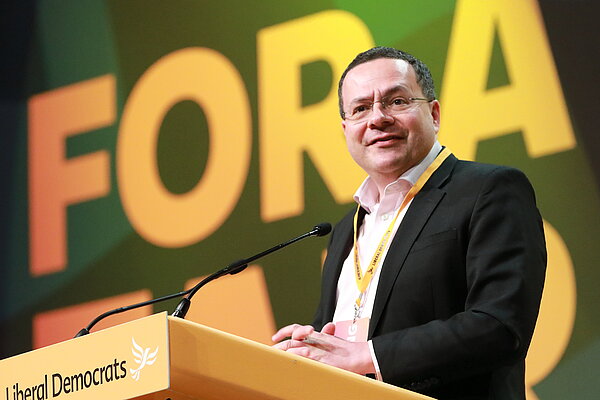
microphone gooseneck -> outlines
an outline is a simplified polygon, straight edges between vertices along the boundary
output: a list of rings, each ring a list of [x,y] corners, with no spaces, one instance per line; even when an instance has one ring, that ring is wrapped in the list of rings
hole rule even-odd
[[[327,235],[332,229],[331,224],[327,223],[322,223],[313,227],[312,230],[288,241],[277,245],[271,248],[246,259],[239,260],[214,273],[201,281],[191,289],[187,295],[180,301],[172,315],[176,317],[184,318],[191,305],[191,299],[199,289],[211,281],[228,274],[232,275],[238,273],[247,268],[248,264],[271,253],[307,237],[314,236],[318,237]]]

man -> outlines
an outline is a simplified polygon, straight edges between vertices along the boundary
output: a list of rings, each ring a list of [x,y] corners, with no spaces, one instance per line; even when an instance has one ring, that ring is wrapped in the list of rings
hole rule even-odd
[[[361,374],[374,374],[383,381],[442,399],[524,399],[524,361],[537,317],[545,275],[546,255],[542,224],[531,185],[523,174],[515,169],[458,160],[436,141],[440,123],[440,109],[429,70],[421,61],[406,53],[394,49],[378,47],[359,54],[342,75],[339,85],[340,110],[347,146],[352,157],[369,175],[354,197],[360,206],[340,221],[333,232],[324,266],[321,300],[312,326],[291,325],[283,328],[272,337],[275,342],[290,337],[274,347]]]

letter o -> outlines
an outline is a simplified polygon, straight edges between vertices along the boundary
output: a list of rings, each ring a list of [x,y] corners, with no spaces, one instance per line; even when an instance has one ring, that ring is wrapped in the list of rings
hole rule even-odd
[[[526,360],[525,378],[527,394],[527,399],[538,400],[537,396],[533,390],[533,386],[540,382],[550,374],[561,360],[571,339],[576,313],[577,290],[574,266],[568,249],[560,234],[548,221],[544,220],[544,225],[548,254],[548,263],[545,284],[537,323]]]
[[[92,372],[90,371],[85,371],[83,379],[84,387],[87,388],[91,387],[92,383]]]
[[[195,243],[207,237],[220,227],[233,210],[240,196],[247,177],[251,153],[252,137],[251,115],[246,89],[239,73],[227,58],[212,49],[190,47],[170,53],[153,64],[140,78],[133,89],[125,105],[118,135],[116,157],[118,186],[125,213],[135,230],[147,241],[162,247],[181,247]],[[160,179],[156,157],[158,134],[165,115],[176,103],[189,99],[200,105],[207,117],[210,137],[210,146],[206,168],[200,180],[192,190],[182,194],[175,194],[167,190]]]

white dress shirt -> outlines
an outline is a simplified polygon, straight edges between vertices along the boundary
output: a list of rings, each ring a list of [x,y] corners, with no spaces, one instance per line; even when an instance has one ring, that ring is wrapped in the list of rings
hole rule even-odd
[[[420,163],[408,170],[395,181],[387,185],[380,200],[378,189],[370,177],[366,178],[354,195],[355,201],[363,207],[367,212],[359,229],[358,238],[359,257],[362,273],[369,265],[376,249],[408,192],[427,168],[431,164],[442,149],[441,145],[436,141],[427,155]],[[356,300],[360,293],[355,281],[354,262],[354,249],[352,249],[344,262],[337,286],[336,305],[333,322],[353,320],[355,311],[354,306]],[[392,239],[390,239],[384,249],[380,263],[363,297],[359,318],[370,318],[372,313],[374,301],[382,266]],[[393,238],[405,215],[412,201],[402,211],[394,225],[391,238]],[[377,379],[381,379],[379,369],[371,341],[369,341],[371,355],[377,371]]]

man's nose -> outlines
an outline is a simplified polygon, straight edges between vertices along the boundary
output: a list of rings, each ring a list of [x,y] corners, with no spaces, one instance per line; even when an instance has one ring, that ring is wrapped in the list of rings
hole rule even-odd
[[[372,106],[371,114],[368,123],[370,128],[377,128],[393,124],[394,120],[393,116],[389,114],[387,109],[379,102],[374,102]]]

